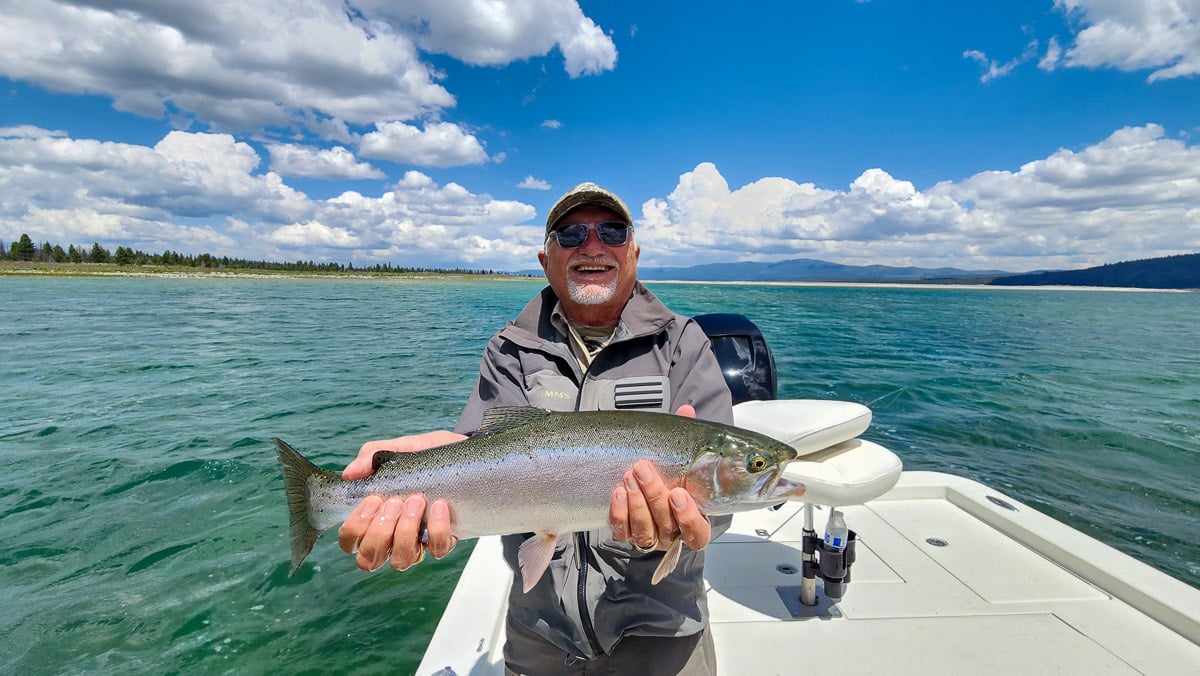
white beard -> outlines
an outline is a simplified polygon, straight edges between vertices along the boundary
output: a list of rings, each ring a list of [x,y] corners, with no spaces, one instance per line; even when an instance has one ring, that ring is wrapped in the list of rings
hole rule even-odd
[[[567,285],[568,295],[571,301],[580,305],[600,305],[608,302],[614,297],[618,280],[614,278],[611,282],[604,284],[584,284],[568,281]]]

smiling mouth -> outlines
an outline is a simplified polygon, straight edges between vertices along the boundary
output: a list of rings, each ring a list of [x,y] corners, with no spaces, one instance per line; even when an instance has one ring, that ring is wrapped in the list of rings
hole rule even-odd
[[[602,263],[585,263],[572,266],[571,271],[574,274],[583,277],[591,277],[604,275],[612,271],[616,270],[616,266]]]

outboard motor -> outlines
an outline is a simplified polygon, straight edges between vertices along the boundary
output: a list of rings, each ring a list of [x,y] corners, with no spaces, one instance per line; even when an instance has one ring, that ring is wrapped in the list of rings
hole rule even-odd
[[[777,377],[774,359],[763,335],[757,326],[742,314],[702,314],[694,318],[709,338],[735,404],[751,400],[774,400],[777,394]]]
[[[773,356],[760,329],[744,315],[718,313],[693,317],[709,338],[732,396],[734,405],[751,400],[774,400],[777,396],[777,374]],[[855,559],[857,534],[842,523],[836,536],[830,533],[824,538],[818,536],[814,527],[814,505],[806,502],[804,510],[803,571],[800,601],[805,606],[817,605],[816,578],[821,577],[826,596],[833,602],[841,599],[850,580],[850,568]]]

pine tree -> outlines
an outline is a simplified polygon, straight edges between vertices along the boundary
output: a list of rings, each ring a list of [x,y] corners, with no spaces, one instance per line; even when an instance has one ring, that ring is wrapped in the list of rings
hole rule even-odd
[[[90,257],[91,262],[96,263],[108,263],[110,256],[110,252],[98,243],[95,242],[91,250]]]
[[[10,248],[10,259],[18,261],[32,261],[36,253],[36,248],[28,234],[22,234],[18,242],[14,242]]]

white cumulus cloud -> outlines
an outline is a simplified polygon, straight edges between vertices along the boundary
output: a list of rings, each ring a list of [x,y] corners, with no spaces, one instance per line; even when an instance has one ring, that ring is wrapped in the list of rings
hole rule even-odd
[[[49,130],[33,125],[26,124],[7,127],[0,127],[0,138],[34,138],[63,137],[67,136],[67,132],[60,130]]]
[[[388,122],[376,124],[376,131],[363,135],[359,143],[359,151],[362,156],[421,166],[446,167],[470,164],[481,164],[488,159],[484,148],[476,137],[463,131],[458,125],[444,122],[427,124],[424,129],[401,122]]]
[[[344,228],[332,227],[316,221],[310,221],[303,223],[296,223],[282,226],[267,234],[264,238],[268,241],[286,245],[297,248],[312,248],[323,247],[346,248],[355,247],[360,244],[359,238],[352,232]]]
[[[1063,148],[1011,170],[986,171],[924,187],[881,168],[868,168],[846,186],[831,188],[776,175],[731,187],[715,164],[703,162],[681,176],[670,194],[645,200],[636,223],[643,265],[689,265],[704,262],[812,257],[842,263],[1018,270],[1075,266],[1200,251],[1200,149],[1155,124],[1117,129],[1106,138],[1080,148]],[[153,146],[71,138],[34,127],[0,129],[0,236],[10,240],[26,232],[39,243],[127,245],[149,251],[175,250],[264,260],[303,260],[516,270],[533,268],[542,235],[533,205],[483,194],[412,169],[377,195],[351,191],[317,200],[289,186],[281,173],[266,169],[252,147],[225,134],[171,131]]]
[[[412,38],[377,20],[350,21],[339,0],[281,0],[269,3],[198,3],[169,0],[109,7],[45,0],[0,4],[0,74],[59,92],[107,94],[118,109],[158,118],[173,110],[222,128],[248,130],[287,125],[304,110],[359,124],[388,119],[409,119],[453,105],[454,99],[435,79],[431,68],[421,60]]]
[[[400,3],[377,0],[277,0],[272,2],[212,3],[171,0],[152,2],[73,2],[69,0],[28,0],[0,3],[0,76],[55,92],[106,96],[117,110],[170,121],[176,128],[189,129],[200,123],[205,130],[272,135],[307,133],[324,142],[349,146],[366,129],[365,148],[370,157],[435,167],[484,162],[483,143],[460,126],[441,121],[457,100],[440,82],[445,76],[425,56],[440,52],[470,64],[498,66],[559,51],[572,78],[614,69],[616,45],[572,0],[534,0],[512,4],[483,0],[416,0]],[[312,178],[369,175],[370,169],[329,154],[305,157],[293,152],[287,169]]]
[[[538,179],[528,174],[517,186],[518,188],[545,191],[549,191],[552,187],[550,183],[544,180]]]
[[[377,179],[385,177],[383,173],[368,163],[361,162],[345,147],[319,148],[294,144],[268,144],[267,149],[271,159],[271,169],[282,175],[326,179]]]
[[[1093,68],[1114,68],[1125,71],[1151,70],[1149,81],[1197,75],[1200,71],[1200,0],[1139,0],[1135,2],[1124,2],[1117,0],[1055,0],[1055,7],[1065,14],[1073,29],[1074,42],[1061,53],[1061,63],[1066,66]]]
[[[0,137],[0,234],[12,239],[25,232],[38,241],[52,241],[63,245],[99,242],[111,247],[123,245],[155,252],[168,249],[252,259],[381,262],[428,266],[473,266],[504,269],[532,267],[540,242],[540,228],[522,225],[537,215],[533,206],[474,193],[455,183],[440,185],[426,174],[411,170],[390,189],[374,197],[350,191],[329,199],[313,199],[288,186],[278,172],[261,170],[259,157],[250,146],[224,134],[170,132],[153,147],[83,139],[61,138],[28,129],[16,136],[11,133]]]
[[[413,27],[412,33],[421,49],[449,55],[466,63],[494,66],[545,54],[557,47],[564,56],[566,72],[572,77],[597,74],[614,68],[617,57],[616,47],[609,36],[584,14],[575,0],[526,0],[522,2],[496,2],[492,0],[410,0],[400,3],[383,0],[360,0],[355,6],[374,15],[382,16],[393,25]]]
[[[637,225],[644,265],[692,264],[703,255],[703,260],[775,260],[807,256],[844,263],[996,268],[1018,271],[1047,267],[1080,267],[1115,261],[1193,252],[1200,246],[1200,148],[1166,136],[1159,125],[1118,129],[1106,139],[1080,150],[1062,149],[1045,158],[1029,162],[1016,171],[987,171],[958,182],[944,181],[924,190],[879,168],[866,170],[844,190],[827,190],[781,178],[764,178],[732,190],[714,165],[705,163],[682,175],[674,191],[664,199],[647,200]]]

